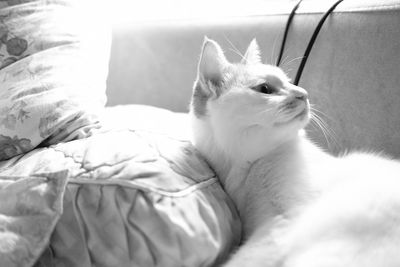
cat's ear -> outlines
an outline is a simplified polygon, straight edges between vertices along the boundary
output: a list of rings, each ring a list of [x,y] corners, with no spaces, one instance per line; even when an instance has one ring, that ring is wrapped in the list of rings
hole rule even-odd
[[[241,62],[243,64],[256,64],[261,63],[261,59],[259,46],[258,45],[256,39],[253,39],[249,45],[245,54]]]
[[[216,86],[220,86],[223,80],[224,70],[229,63],[226,58],[221,48],[218,43],[212,40],[205,37],[198,67],[198,75],[199,79],[208,84],[210,81],[212,85]]]

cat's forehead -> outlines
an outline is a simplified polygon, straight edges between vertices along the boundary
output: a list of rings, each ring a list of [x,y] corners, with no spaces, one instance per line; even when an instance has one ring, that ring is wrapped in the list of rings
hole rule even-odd
[[[263,64],[248,65],[238,64],[236,70],[239,74],[240,79],[242,79],[242,82],[257,83],[267,82],[278,85],[285,83],[289,81],[289,79],[285,73],[279,68],[275,66]]]

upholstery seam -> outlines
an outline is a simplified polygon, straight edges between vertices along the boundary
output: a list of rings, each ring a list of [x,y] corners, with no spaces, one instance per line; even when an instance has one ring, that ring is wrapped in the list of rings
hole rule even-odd
[[[342,13],[361,12],[382,11],[386,11],[390,12],[395,11],[400,11],[400,4],[395,3],[397,4],[385,5],[373,5],[362,7],[350,7],[346,8],[342,7],[335,10],[331,13]],[[234,19],[243,19],[257,17],[261,17],[277,16],[288,15],[291,13],[287,11],[284,12],[279,12],[268,14],[255,14],[244,16],[235,16],[229,17],[227,18]],[[307,11],[303,11],[300,9],[296,11],[296,16],[299,15],[323,14],[325,12],[323,10]]]
[[[333,11],[332,13],[342,13],[361,12],[382,11],[400,11],[400,4],[393,4],[389,5],[373,5],[362,7],[347,7],[349,8],[340,7],[343,9],[338,8],[338,9]],[[300,10],[295,14],[297,15],[301,15],[320,14],[325,12],[323,11],[314,11],[303,12]]]
[[[113,181],[107,180],[96,180],[94,181],[90,179],[82,178],[79,179],[75,178],[70,178],[68,182],[73,184],[82,185],[86,184],[89,185],[99,185],[97,186],[106,185],[112,185],[125,187],[131,189],[140,190],[148,192],[155,193],[168,197],[174,198],[178,198],[185,197],[196,191],[203,189],[218,182],[218,180],[215,176],[208,179],[189,186],[181,190],[174,192],[170,192],[159,189],[136,181],[114,180]]]

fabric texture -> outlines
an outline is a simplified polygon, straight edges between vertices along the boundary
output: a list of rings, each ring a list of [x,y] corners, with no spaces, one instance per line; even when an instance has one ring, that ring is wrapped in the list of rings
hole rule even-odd
[[[92,0],[18,0],[18,1],[0,1],[0,160],[8,159],[18,154],[27,152],[40,145],[47,145],[89,136],[93,128],[98,128],[98,115],[105,104],[105,83],[107,75],[110,43],[110,31],[104,20],[100,20],[100,15],[93,12],[88,9]],[[87,19],[89,10],[91,19]]]
[[[67,180],[68,171],[61,171],[52,173],[36,174],[34,176],[26,177],[9,175],[0,177],[0,266],[14,267],[25,266],[31,266],[40,255],[44,247],[49,241],[51,233],[62,212],[62,201],[64,188]]]
[[[67,184],[58,191],[52,190],[53,197],[59,199],[64,191],[63,212],[54,229],[50,227],[42,235],[43,240],[52,232],[50,242],[46,246],[44,241],[36,243],[34,249],[44,251],[34,266],[66,266],[70,267],[103,266],[158,266],[162,267],[191,266],[213,266],[224,260],[241,239],[241,226],[239,218],[231,201],[223,190],[213,172],[183,134],[175,136],[174,129],[180,124],[182,129],[189,125],[183,122],[188,119],[186,114],[179,114],[160,109],[142,106],[128,107],[108,108],[103,116],[104,126],[89,137],[53,145],[47,148],[38,148],[28,153],[0,163],[0,177],[36,177],[40,174],[68,170]],[[20,266],[30,266],[16,254],[9,254],[19,260]],[[163,127],[156,126],[157,118],[163,118]],[[33,249],[32,245],[24,243],[25,250],[29,251]],[[21,180],[21,184],[34,182],[34,180]],[[3,264],[0,258],[0,266],[8,266]],[[39,197],[35,201],[43,201]]]

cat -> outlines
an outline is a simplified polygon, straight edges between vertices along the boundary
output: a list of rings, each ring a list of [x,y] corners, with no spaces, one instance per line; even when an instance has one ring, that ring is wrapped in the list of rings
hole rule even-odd
[[[262,64],[256,39],[251,42],[241,62],[233,64],[228,61],[218,43],[205,37],[198,66],[198,73],[193,89],[190,110],[193,138],[192,142],[216,172],[222,185],[237,207],[243,226],[243,242],[225,263],[224,267],[277,267],[369,267],[400,267],[400,163],[385,156],[363,153],[353,153],[338,157],[328,154],[308,139],[304,129],[311,117],[309,98],[306,90],[292,84],[284,72],[276,66]]]

